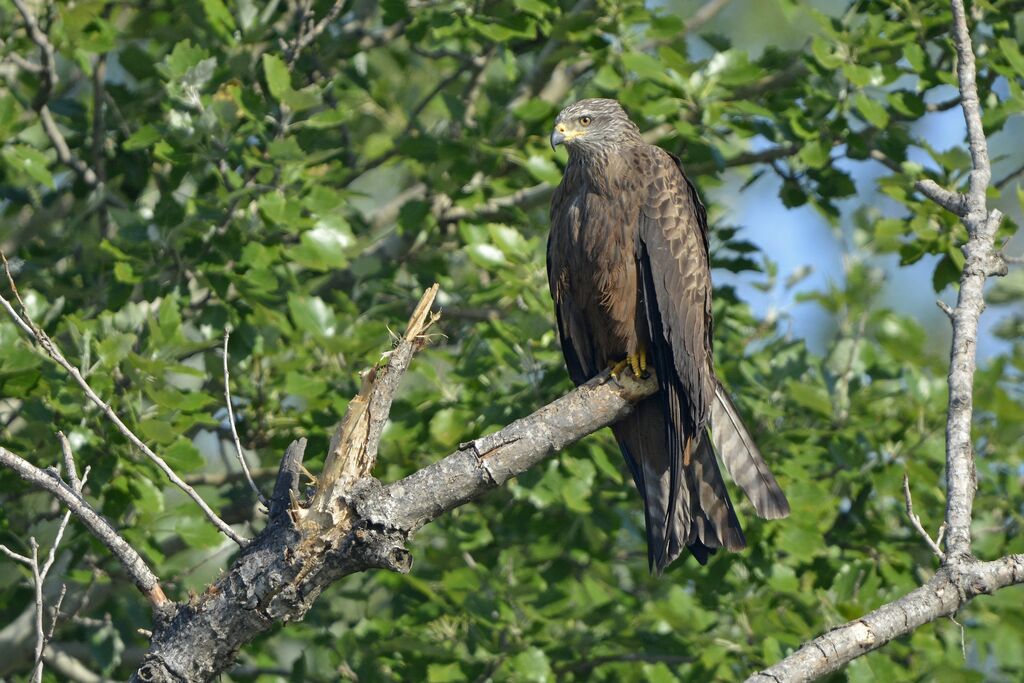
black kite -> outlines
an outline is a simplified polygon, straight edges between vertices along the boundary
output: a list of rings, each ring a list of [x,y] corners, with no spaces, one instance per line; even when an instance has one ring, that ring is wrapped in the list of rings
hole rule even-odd
[[[652,571],[659,573],[687,547],[702,565],[719,546],[733,551],[745,548],[745,539],[712,449],[712,441],[729,474],[751,500],[757,515],[770,520],[788,515],[789,504],[715,374],[712,356],[712,294],[705,209],[677,158],[645,141],[617,101],[587,98],[568,107],[559,114],[550,142],[567,146],[570,160],[552,200],[547,272],[564,355],[571,378],[578,386],[611,366],[615,375],[628,367],[639,376],[651,365],[659,381],[659,393],[639,403],[631,414],[612,428],[645,505],[649,561]]]

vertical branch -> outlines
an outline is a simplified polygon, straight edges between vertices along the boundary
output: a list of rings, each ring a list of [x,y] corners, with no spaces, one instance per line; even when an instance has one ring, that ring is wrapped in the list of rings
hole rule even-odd
[[[959,216],[967,230],[969,238],[963,249],[966,258],[960,282],[957,304],[952,312],[953,337],[948,378],[949,402],[946,431],[947,529],[946,539],[947,559],[970,556],[971,548],[970,528],[976,485],[976,472],[972,441],[973,393],[979,320],[985,306],[983,292],[987,276],[1006,274],[1006,264],[995,248],[995,234],[1002,219],[1001,212],[987,209],[986,193],[991,180],[991,170],[976,83],[976,63],[962,0],[952,0],[954,41],[957,55],[957,74],[972,163],[968,193],[963,195],[947,191],[930,180],[921,181],[916,187],[935,202]]]
[[[1003,216],[998,210],[987,208],[986,193],[992,178],[976,83],[976,65],[963,0],[951,0],[958,81],[972,163],[968,193],[949,192],[928,178],[917,183],[916,188],[935,203],[959,216],[969,235],[963,249],[965,260],[956,307],[951,309],[940,304],[952,321],[953,335],[948,383],[949,395],[946,430],[946,471],[947,493],[946,520],[937,539],[933,541],[913,511],[908,478],[903,478],[906,509],[911,522],[941,561],[941,567],[926,584],[856,620],[834,628],[806,644],[771,667],[748,678],[748,682],[812,681],[839,669],[852,660],[941,617],[953,615],[974,596],[993,592],[1004,586],[1024,583],[1024,555],[1009,555],[992,562],[979,562],[971,555],[971,517],[977,483],[972,438],[973,393],[979,320],[985,305],[983,294],[987,277],[1007,274],[1007,263],[995,247],[995,235]],[[946,551],[941,550],[943,529],[945,533]]]
[[[364,374],[361,390],[350,402],[345,415],[334,435],[310,507],[319,514],[330,512],[338,496],[350,489],[356,481],[370,473],[375,465],[380,437],[389,414],[393,397],[414,353],[423,345],[423,333],[437,318],[431,315],[431,308],[440,286],[436,283],[425,291],[411,317],[405,332],[395,349],[387,353],[387,364],[372,368]]]
[[[43,672],[43,653],[54,632],[66,591],[66,585],[62,585],[59,595],[53,607],[50,626],[48,630],[44,628],[44,615],[46,610],[43,591],[45,581],[56,559],[56,552],[62,540],[72,513],[70,507],[62,518],[45,562],[40,563],[38,541],[34,536],[29,539],[31,557],[18,554],[0,543],[0,551],[10,559],[28,567],[32,573],[35,611],[34,627],[36,638],[32,672],[30,676],[31,683],[41,683]],[[89,473],[88,466],[79,480],[74,464],[69,444],[63,433],[57,433],[61,442],[64,465],[74,494],[80,498]],[[55,469],[48,472],[56,478]],[[5,454],[0,448],[0,456]]]

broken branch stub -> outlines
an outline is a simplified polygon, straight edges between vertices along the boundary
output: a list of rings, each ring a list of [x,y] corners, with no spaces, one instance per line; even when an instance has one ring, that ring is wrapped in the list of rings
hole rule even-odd
[[[410,319],[404,335],[400,338],[396,347],[387,354],[387,363],[371,368],[363,374],[361,390],[350,402],[347,410],[332,439],[323,470],[308,508],[297,512],[307,527],[311,524],[338,538],[349,530],[353,516],[345,496],[360,479],[370,474],[375,466],[380,438],[401,379],[408,367],[413,355],[424,343],[423,333],[437,319],[438,313],[430,314],[439,286],[435,283],[422,296]]]

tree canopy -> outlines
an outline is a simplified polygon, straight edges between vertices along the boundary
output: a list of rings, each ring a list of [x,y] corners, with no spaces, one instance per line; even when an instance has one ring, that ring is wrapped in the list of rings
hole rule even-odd
[[[708,206],[714,274],[716,363],[792,503],[790,519],[762,523],[740,502],[749,548],[742,554],[718,553],[704,569],[688,559],[658,578],[648,575],[641,504],[608,430],[598,431],[483,498],[438,518],[411,539],[412,571],[354,573],[323,593],[303,621],[271,630],[244,649],[222,680],[631,681],[733,681],[772,664],[830,627],[858,617],[922,585],[939,563],[906,514],[904,474],[922,525],[934,535],[944,515],[949,321],[932,310],[910,310],[892,279],[950,302],[963,272],[968,234],[960,219],[918,190],[918,180],[966,191],[972,162],[965,140],[949,2],[787,0],[686,2],[491,0],[79,2],[0,1],[0,241],[25,311],[114,412],[240,535],[252,538],[268,519],[238,467],[223,391],[225,329],[234,420],[257,486],[268,497],[282,456],[293,439],[307,438],[305,468],[320,474],[332,434],[369,368],[390,348],[424,289],[437,281],[440,316],[406,373],[381,439],[374,477],[392,482],[552,401],[571,389],[558,346],[544,268],[548,200],[566,157],[547,146],[551,123],[562,106],[585,95],[618,98],[650,140],[679,155]],[[158,573],[168,599],[198,601],[239,550],[11,319],[0,320],[0,446],[43,468],[61,463],[60,429],[80,469],[90,467],[84,496]],[[973,552],[984,560],[1024,551],[1024,382],[1024,270],[1011,264],[1009,275],[989,286],[973,400],[977,476]],[[95,537],[73,519],[55,555],[43,598],[62,605],[46,652],[44,680],[125,679],[140,663],[154,621],[124,570]],[[848,666],[835,680],[1015,680],[1024,676],[1024,612],[1018,588],[972,601],[957,618],[929,624]],[[975,0],[969,7],[984,125],[994,166],[987,201],[1007,214],[994,239],[1011,255],[1021,210],[1024,2]],[[758,235],[787,233],[791,224],[736,223],[737,208],[751,198],[790,209],[795,221],[819,220],[842,253],[841,269],[806,281],[807,268],[786,273]],[[53,498],[0,467],[0,543],[29,558],[33,536],[46,555],[64,512]],[[0,559],[0,676],[29,676],[36,598],[30,571]],[[792,332],[810,308],[823,315],[814,340]],[[815,250],[794,242],[787,247],[815,266]]]

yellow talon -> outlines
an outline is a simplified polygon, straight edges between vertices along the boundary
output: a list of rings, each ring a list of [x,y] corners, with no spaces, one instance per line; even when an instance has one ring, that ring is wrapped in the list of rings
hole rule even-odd
[[[617,379],[619,375],[625,368],[629,367],[636,378],[646,377],[647,361],[646,351],[642,350],[635,354],[631,354],[621,361],[614,364],[611,368],[610,373],[611,377]]]

